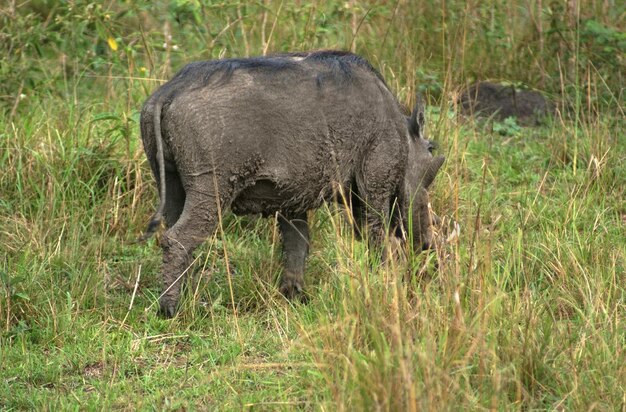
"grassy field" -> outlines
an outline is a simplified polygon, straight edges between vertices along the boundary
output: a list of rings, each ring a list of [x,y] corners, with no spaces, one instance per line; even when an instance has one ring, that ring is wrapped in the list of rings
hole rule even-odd
[[[534,0],[387,2],[364,1],[240,2],[179,0],[148,2],[10,1],[0,6],[0,410],[106,410],[113,409],[204,410],[578,410],[626,411],[626,238],[625,5],[611,1],[545,2]],[[222,232],[200,247],[179,315],[170,321],[157,318],[161,256],[158,239],[136,243],[157,205],[157,195],[139,139],[138,112],[147,96],[187,61],[321,48],[338,48],[357,51],[379,69],[403,104],[411,107],[416,90],[427,96],[428,133],[447,160],[431,192],[432,208],[446,220],[460,224],[460,236],[440,236],[438,251],[373,266],[367,246],[353,238],[345,215],[333,204],[311,213],[312,243],[305,280],[311,297],[309,304],[289,303],[277,293],[281,254],[274,220],[225,215]],[[494,79],[543,90],[558,105],[557,115],[539,127],[521,129],[514,121],[492,122],[456,117],[454,99],[462,86],[481,79]]]

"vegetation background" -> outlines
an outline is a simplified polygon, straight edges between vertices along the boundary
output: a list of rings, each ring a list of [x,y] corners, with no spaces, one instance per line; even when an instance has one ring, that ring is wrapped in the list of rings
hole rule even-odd
[[[406,410],[626,410],[626,147],[624,101],[626,3],[612,0],[362,1],[221,1],[215,0],[95,1],[4,0],[0,12],[0,410],[165,409]],[[435,255],[411,255],[385,266],[371,265],[370,252],[352,236],[344,214],[331,205],[312,214],[312,250],[306,275],[310,304],[287,303],[276,291],[281,259],[274,221],[226,215],[223,229],[198,252],[193,276],[177,318],[165,321],[156,316],[160,266],[158,239],[136,244],[158,201],[138,135],[138,112],[147,96],[188,61],[321,48],[352,49],[369,59],[381,72],[402,103],[411,106],[417,90],[428,98],[428,132],[448,159],[431,195],[434,209],[446,220],[460,223],[460,235],[442,234]],[[501,123],[461,118],[454,114],[456,96],[462,86],[487,78],[542,90],[558,105],[557,114],[538,128],[520,128],[513,118]]]

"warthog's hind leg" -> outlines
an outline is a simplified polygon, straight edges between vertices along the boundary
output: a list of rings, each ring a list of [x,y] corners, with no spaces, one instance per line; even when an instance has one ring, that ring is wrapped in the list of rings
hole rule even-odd
[[[165,232],[162,238],[163,260],[163,290],[160,300],[160,307],[159,314],[164,317],[174,317],[179,299],[181,285],[189,268],[193,251],[205,240],[214,233],[217,226],[218,215],[215,197],[192,189],[187,191],[184,208],[180,216],[174,225]]]
[[[279,228],[282,236],[284,268],[281,280],[280,290],[283,295],[289,299],[297,297],[303,298],[303,277],[305,262],[308,253],[309,245],[309,233],[306,213],[302,213],[293,218],[289,216],[286,217],[279,214],[278,219]]]

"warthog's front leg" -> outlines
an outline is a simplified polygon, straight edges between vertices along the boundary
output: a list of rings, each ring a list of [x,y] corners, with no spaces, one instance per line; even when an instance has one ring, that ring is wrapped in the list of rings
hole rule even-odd
[[[309,235],[306,212],[294,218],[286,217],[279,214],[278,219],[279,226],[282,237],[283,251],[284,269],[281,280],[280,292],[289,299],[303,295],[303,277],[305,262],[308,253],[309,243]]]

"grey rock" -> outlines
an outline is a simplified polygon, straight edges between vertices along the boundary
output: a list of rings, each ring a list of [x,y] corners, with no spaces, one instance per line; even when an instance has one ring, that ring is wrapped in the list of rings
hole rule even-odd
[[[459,99],[459,106],[463,114],[493,117],[499,120],[503,120],[509,117],[515,117],[522,125],[532,125],[540,123],[542,119],[554,112],[554,106],[539,91],[525,90],[517,90],[514,86],[494,83],[485,81],[476,83],[463,91]]]

